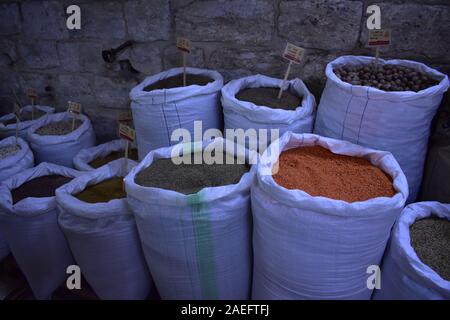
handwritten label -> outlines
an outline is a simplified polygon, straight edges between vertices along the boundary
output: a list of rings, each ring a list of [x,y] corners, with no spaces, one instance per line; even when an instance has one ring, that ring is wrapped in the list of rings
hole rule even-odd
[[[391,34],[390,29],[372,29],[374,30],[369,30],[368,39],[368,47],[386,46],[390,45],[391,41]]]
[[[305,50],[305,49],[302,48],[294,45],[290,43],[287,43],[283,55],[284,58],[294,63],[299,64],[303,58]]]
[[[73,102],[69,101],[68,104],[68,112],[71,114],[77,115],[81,114],[81,110],[82,108],[80,103]]]
[[[190,53],[191,43],[190,45],[190,40],[186,38],[177,38],[177,48],[180,50],[185,52]]]
[[[31,99],[36,99],[37,97],[37,93],[35,89],[31,88],[30,87],[27,91],[27,96]]]
[[[133,120],[132,113],[129,109],[128,111],[125,111],[119,112],[117,119],[118,122],[132,122]]]
[[[128,126],[121,123],[119,126],[119,134],[120,138],[122,138],[132,142],[135,140],[135,130]]]

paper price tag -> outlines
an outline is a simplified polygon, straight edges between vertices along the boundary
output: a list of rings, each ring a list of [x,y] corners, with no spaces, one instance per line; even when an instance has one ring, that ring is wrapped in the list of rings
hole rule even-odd
[[[119,137],[127,140],[131,142],[133,142],[135,139],[135,130],[128,126],[123,124],[120,124],[119,127]]]
[[[30,87],[27,91],[27,96],[31,99],[36,99],[37,97],[37,93],[35,89],[31,88]]]
[[[16,103],[14,103],[14,113],[17,118],[20,118],[21,110],[20,106]]]
[[[190,53],[191,43],[190,45],[190,40],[186,38],[177,38],[177,48],[180,50],[185,52]]]
[[[132,112],[130,111],[121,111],[123,112],[119,112],[117,119],[118,122],[131,122],[133,121]]]
[[[77,115],[81,114],[81,110],[82,108],[80,103],[73,102],[69,101],[68,104],[68,111],[70,114],[74,114]]]
[[[390,29],[371,29],[373,30],[369,30],[368,39],[368,47],[386,46],[390,45],[391,41],[391,34]]]
[[[290,43],[287,43],[283,55],[284,58],[294,63],[299,64],[303,58],[305,50],[305,49],[302,48],[294,45]]]

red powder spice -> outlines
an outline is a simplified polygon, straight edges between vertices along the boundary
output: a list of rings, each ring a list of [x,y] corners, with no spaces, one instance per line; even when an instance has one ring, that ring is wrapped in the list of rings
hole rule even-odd
[[[313,196],[322,196],[334,199],[343,200],[349,202],[363,201],[377,197],[392,197],[396,192],[393,186],[391,177],[380,169],[372,165],[367,159],[336,154],[320,146],[313,146],[311,147],[301,147],[292,149],[282,152],[279,158],[279,171],[273,177],[276,183],[288,189],[299,189]]]

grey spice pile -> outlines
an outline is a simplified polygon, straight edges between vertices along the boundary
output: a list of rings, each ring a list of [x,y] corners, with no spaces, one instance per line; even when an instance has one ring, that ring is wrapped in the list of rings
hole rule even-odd
[[[10,146],[1,147],[0,150],[0,160],[1,160],[8,157],[13,155],[19,151],[20,150],[20,146],[18,145],[8,145]]]
[[[64,135],[68,134],[73,131],[72,130],[72,120],[62,120],[64,121],[52,122],[37,129],[35,133],[39,135]],[[82,124],[82,120],[76,120],[75,123],[74,130],[75,130]]]
[[[411,244],[420,260],[440,275],[445,281],[450,281],[450,220],[435,217],[431,217],[416,221],[410,228]]]
[[[139,185],[176,191],[185,194],[194,194],[206,187],[215,187],[233,184],[237,184],[245,173],[249,171],[249,166],[245,164],[225,164],[215,164],[209,165],[204,163],[200,164],[193,164],[193,156],[190,164],[183,164],[175,165],[171,159],[159,159],[155,161],[148,167],[140,172],[136,175],[135,182]]]
[[[339,79],[350,84],[355,85],[367,86],[377,88],[386,91],[412,91],[417,92],[438,84],[439,81],[426,74],[408,67],[398,65],[386,64],[382,65],[380,64],[376,65],[372,63],[365,65],[351,65],[335,67],[334,72]]]

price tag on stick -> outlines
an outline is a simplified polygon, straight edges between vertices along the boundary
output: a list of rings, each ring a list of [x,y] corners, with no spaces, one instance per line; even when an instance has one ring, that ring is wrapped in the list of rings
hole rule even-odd
[[[34,110],[35,100],[37,97],[37,93],[35,89],[31,88],[30,87],[27,91],[27,95],[30,99],[31,101],[31,107],[32,105],[31,111],[32,115],[31,116],[32,120],[34,120]]]
[[[281,99],[282,94],[283,90],[282,88],[287,80],[289,75],[292,64],[292,63],[299,64],[303,58],[305,50],[302,48],[294,45],[290,43],[287,43],[284,52],[282,56],[289,61],[288,67],[284,76],[283,80],[283,84],[278,94],[278,99]]]
[[[180,38],[182,37],[178,38],[177,39],[177,48],[182,52],[183,66],[183,86],[186,86],[186,54],[189,53],[190,53],[190,46],[191,48],[190,40],[186,38]]]
[[[68,104],[68,112],[72,117],[72,131],[74,131],[75,127],[75,120],[77,115],[81,114],[81,108],[82,110],[81,104],[74,102],[69,101]]]
[[[389,46],[391,42],[391,33],[390,29],[371,29],[373,30],[369,30],[368,39],[368,47],[376,47],[375,63],[376,67],[378,65],[379,55],[379,48],[382,46]]]

